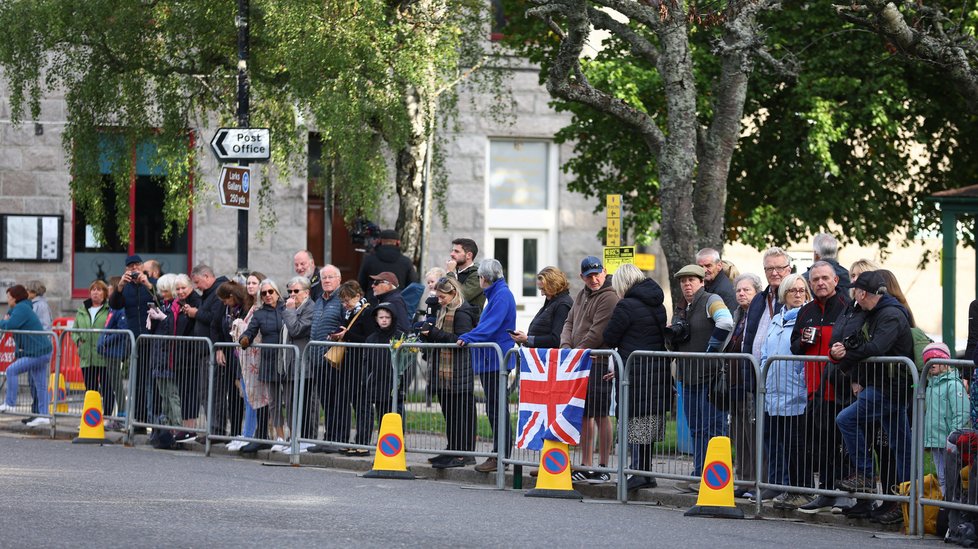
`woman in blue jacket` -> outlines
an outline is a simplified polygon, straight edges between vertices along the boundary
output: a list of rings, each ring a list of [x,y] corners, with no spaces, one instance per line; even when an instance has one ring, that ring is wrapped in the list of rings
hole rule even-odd
[[[15,360],[6,370],[7,384],[4,402],[0,404],[0,413],[14,411],[18,392],[18,375],[27,371],[37,389],[38,409],[41,414],[48,413],[48,366],[54,349],[48,335],[12,334],[16,348]],[[15,285],[7,289],[6,295],[9,308],[7,315],[0,321],[0,330],[42,331],[43,327],[32,307],[27,290],[23,285]],[[41,417],[34,420],[32,426],[50,424],[50,419]]]
[[[486,306],[475,328],[459,337],[457,342],[460,347],[470,343],[491,342],[497,344],[504,354],[513,347],[513,340],[508,332],[515,329],[516,311],[515,299],[504,278],[501,264],[497,259],[488,258],[481,261],[477,271],[480,283],[487,300]],[[487,414],[493,433],[493,452],[497,452],[499,441],[498,426],[504,426],[509,424],[508,406],[502,419],[497,418],[499,398],[506,399],[506,394],[499,395],[499,357],[494,349],[480,348],[472,350],[472,363],[474,372],[479,375],[486,397]],[[497,462],[496,458],[490,457],[483,463],[474,467],[478,472],[496,472]],[[510,453],[512,433],[509,434],[505,452],[507,458]],[[512,368],[512,361],[508,366],[507,371]]]

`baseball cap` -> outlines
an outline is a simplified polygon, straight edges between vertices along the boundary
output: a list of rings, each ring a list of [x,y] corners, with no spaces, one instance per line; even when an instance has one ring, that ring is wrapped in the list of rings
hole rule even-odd
[[[595,256],[586,256],[581,263],[581,275],[586,276],[602,272],[604,270],[604,266],[599,258]]]
[[[397,287],[399,283],[397,278],[395,274],[391,272],[382,272],[376,275],[371,275],[370,278],[377,281],[383,280],[389,282],[392,286]]]
[[[141,263],[143,263],[141,256],[137,255],[131,255],[126,258],[126,260],[125,265],[128,266],[132,264]]]
[[[882,295],[887,293],[886,283],[881,273],[877,271],[868,271],[860,274],[856,280],[852,284],[853,288],[861,289],[871,294],[875,294]]]

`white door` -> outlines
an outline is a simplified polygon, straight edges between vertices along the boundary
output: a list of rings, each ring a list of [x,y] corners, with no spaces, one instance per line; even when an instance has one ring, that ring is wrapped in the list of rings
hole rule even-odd
[[[544,302],[544,298],[536,287],[536,274],[549,263],[545,263],[549,257],[548,231],[540,230],[490,230],[490,249],[487,256],[496,258],[502,265],[507,282],[515,298],[517,307],[517,326],[524,330]]]

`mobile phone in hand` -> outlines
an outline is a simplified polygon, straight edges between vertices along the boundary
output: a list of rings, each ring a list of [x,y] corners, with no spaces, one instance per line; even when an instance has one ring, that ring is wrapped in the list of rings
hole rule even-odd
[[[517,332],[517,331],[512,329],[508,329],[505,331],[511,335],[515,335]]]

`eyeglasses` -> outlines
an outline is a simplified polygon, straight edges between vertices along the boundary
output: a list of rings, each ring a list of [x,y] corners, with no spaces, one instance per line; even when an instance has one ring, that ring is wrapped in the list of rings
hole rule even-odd
[[[389,283],[387,280],[375,280],[372,282],[372,286],[377,286],[382,284]]]
[[[264,296],[276,294],[277,293],[273,290],[266,290],[260,292],[261,296],[265,297]]]
[[[304,289],[301,288],[297,289],[288,289],[288,293],[291,294],[297,294],[302,292],[306,290]]]
[[[791,288],[786,291],[787,293],[802,294],[802,295],[807,294],[807,289],[805,288]]]
[[[764,270],[767,274],[768,273],[782,272],[790,268],[790,265],[785,265],[781,266],[765,267]]]

